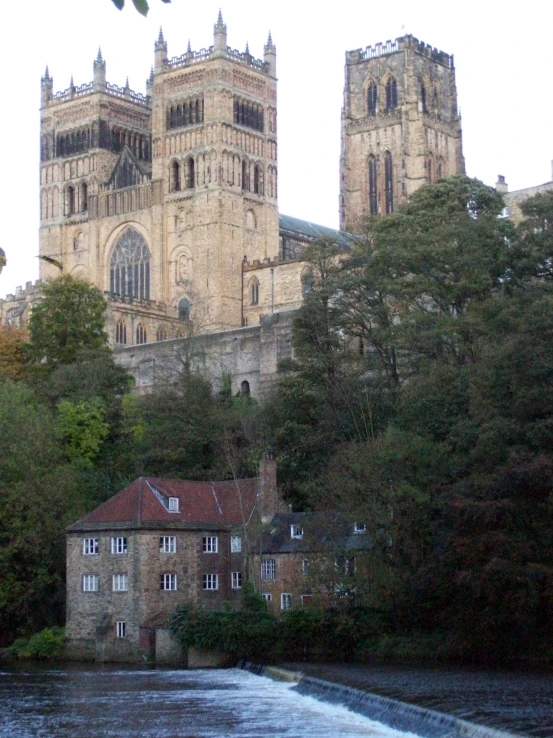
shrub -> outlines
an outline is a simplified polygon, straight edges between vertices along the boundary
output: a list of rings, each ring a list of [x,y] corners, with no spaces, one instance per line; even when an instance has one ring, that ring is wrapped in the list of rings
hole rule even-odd
[[[28,639],[22,638],[18,638],[6,651],[7,656],[13,658],[24,658],[46,660],[58,659],[62,654],[65,643],[65,633],[62,627],[55,626],[43,630],[35,634]]]

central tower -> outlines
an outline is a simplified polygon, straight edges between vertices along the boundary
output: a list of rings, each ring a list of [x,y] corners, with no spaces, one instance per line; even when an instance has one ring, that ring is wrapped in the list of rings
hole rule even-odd
[[[152,99],[152,180],[161,182],[163,191],[160,216],[165,231],[162,235],[163,253],[159,254],[159,263],[168,265],[162,277],[162,291],[177,309],[181,319],[191,318],[200,332],[225,330],[242,326],[242,262],[272,258],[278,255],[277,154],[277,131],[276,50],[270,35],[264,49],[264,60],[252,58],[247,45],[244,53],[236,51],[227,46],[227,30],[220,13],[214,28],[214,44],[208,49],[195,52],[189,48],[181,57],[168,58],[166,43],[161,32],[155,47]]]
[[[461,121],[458,109],[453,56],[427,45],[409,34],[395,40],[346,53],[344,100],[342,115],[342,150],[340,164],[340,227],[355,232],[361,230],[365,217],[389,214],[406,201],[416,189],[439,178],[465,173],[462,149]]]

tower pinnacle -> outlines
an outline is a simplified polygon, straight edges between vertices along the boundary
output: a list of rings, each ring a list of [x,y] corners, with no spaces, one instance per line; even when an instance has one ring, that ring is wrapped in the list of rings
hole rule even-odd
[[[226,53],[227,49],[227,28],[223,21],[221,10],[219,12],[217,22],[214,26],[214,52]]]

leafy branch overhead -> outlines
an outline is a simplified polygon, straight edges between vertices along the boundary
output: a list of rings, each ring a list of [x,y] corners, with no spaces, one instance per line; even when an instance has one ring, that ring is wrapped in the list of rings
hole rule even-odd
[[[132,0],[135,8],[138,12],[144,16],[148,15],[149,7],[147,0]],[[111,0],[114,4],[119,10],[123,9],[125,4],[125,0]],[[171,0],[160,0],[167,4],[171,2]]]

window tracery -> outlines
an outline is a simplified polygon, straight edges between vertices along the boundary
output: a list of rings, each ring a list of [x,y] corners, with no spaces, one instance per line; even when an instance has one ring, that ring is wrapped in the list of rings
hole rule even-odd
[[[133,299],[150,300],[150,253],[144,237],[133,228],[128,228],[118,239],[111,258],[110,271],[110,290],[112,294]]]

